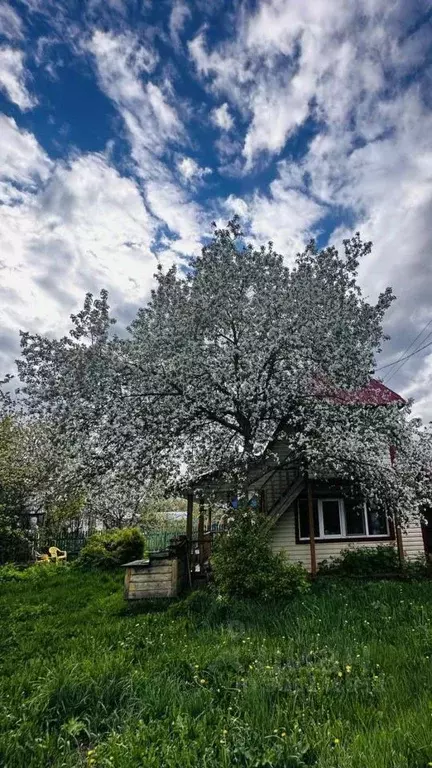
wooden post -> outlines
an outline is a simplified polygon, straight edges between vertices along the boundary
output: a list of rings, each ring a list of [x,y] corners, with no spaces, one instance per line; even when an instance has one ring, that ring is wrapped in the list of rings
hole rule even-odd
[[[399,557],[400,565],[403,566],[404,561],[405,557],[403,547],[402,532],[400,524],[396,516],[395,517],[395,526],[396,534],[397,548]]]
[[[198,538],[199,558],[200,566],[202,565],[203,559],[204,532],[204,500],[202,497],[200,500],[199,507],[198,530]]]
[[[400,523],[396,515],[394,515],[394,522],[396,535],[397,547],[400,565],[403,566],[404,560],[404,552],[403,547],[402,532],[401,528]],[[394,446],[390,445],[389,449],[391,466],[393,467],[396,456],[396,450]]]
[[[313,505],[312,486],[310,481],[308,478],[307,482],[308,504],[308,519],[309,525],[310,547],[311,573],[313,579],[316,575],[317,571],[315,537],[314,522]]]
[[[208,506],[208,515],[207,522],[208,530],[211,531],[212,521],[212,510],[211,503],[209,503]]]
[[[193,522],[193,513],[194,495],[192,490],[187,495],[187,513],[186,528],[186,532],[189,548],[190,550],[190,544],[192,540]]]

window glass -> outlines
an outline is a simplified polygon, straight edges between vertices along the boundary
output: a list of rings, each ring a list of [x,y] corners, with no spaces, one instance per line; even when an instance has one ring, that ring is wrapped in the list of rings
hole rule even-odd
[[[341,535],[339,508],[339,500],[322,500],[323,524],[324,532],[324,536]]]
[[[385,535],[388,533],[387,524],[387,520],[386,515],[382,512],[378,510],[368,509],[368,521],[369,535]]]
[[[309,538],[308,506],[308,499],[299,499],[298,505],[299,511],[299,530],[300,538]],[[314,525],[314,529],[315,537],[319,537],[318,507],[316,499],[313,499]]]
[[[358,536],[366,534],[364,502],[350,499],[344,499],[345,512],[346,532],[347,536]]]

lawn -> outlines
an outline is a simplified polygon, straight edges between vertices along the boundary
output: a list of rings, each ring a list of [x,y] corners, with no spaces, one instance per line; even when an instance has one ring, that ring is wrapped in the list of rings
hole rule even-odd
[[[144,605],[132,611],[122,601],[121,575],[86,574],[60,567],[41,566],[37,576],[19,581],[0,581],[0,765],[4,768],[111,766],[118,768],[212,768],[228,766],[350,768],[425,768],[432,763],[432,582],[325,583],[295,602],[261,606],[245,602],[228,605],[200,592],[181,602]]]

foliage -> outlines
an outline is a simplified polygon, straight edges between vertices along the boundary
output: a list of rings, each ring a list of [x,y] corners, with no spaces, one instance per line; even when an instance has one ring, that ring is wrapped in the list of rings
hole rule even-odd
[[[412,579],[421,579],[430,575],[430,569],[424,555],[412,560],[405,560],[401,566],[397,549],[391,546],[379,545],[375,547],[357,547],[352,549],[348,548],[342,551],[339,556],[329,561],[322,561],[319,570],[320,575],[338,575],[345,576],[374,577],[397,575],[401,577]]]
[[[83,491],[77,489],[62,498],[58,498],[46,505],[46,513],[43,528],[43,535],[48,535],[53,536],[60,535],[65,531],[79,531],[83,521],[83,513],[86,507],[86,497]]]
[[[431,643],[432,619],[432,583],[366,582],[361,585],[330,580],[289,602],[255,604],[246,599],[222,601],[206,592],[187,599],[190,607],[180,616],[164,605],[145,605],[138,612],[124,607],[121,574],[47,566],[34,571],[36,578],[0,583],[0,616],[7,630],[0,635],[0,765],[10,768],[110,768],[178,768],[179,764],[188,768],[301,768],[365,768],[425,768],[432,759],[430,691],[432,687]]]
[[[298,564],[290,563],[282,553],[275,554],[271,550],[269,543],[269,534],[265,528],[265,518],[251,510],[242,508],[238,511],[228,530],[216,537],[211,562],[213,575],[217,587],[222,595],[242,597],[272,599],[289,598],[308,589],[308,581],[306,571]]]
[[[423,554],[414,559],[406,560],[403,564],[402,573],[406,578],[414,580],[421,580],[425,578],[430,578],[432,573],[431,568],[431,564]]]
[[[347,575],[350,576],[376,576],[393,574],[397,573],[401,570],[398,552],[396,548],[392,546],[379,545],[375,547],[357,547],[344,549],[339,556],[329,561],[323,561],[320,566],[320,573]]]
[[[29,554],[30,546],[28,513],[31,507],[31,491],[36,481],[36,473],[35,468],[28,460],[29,456],[26,450],[27,435],[12,416],[7,415],[2,418],[0,412],[0,561],[11,560],[26,560]]]
[[[64,562],[55,563],[51,561],[41,561],[28,566],[19,568],[12,564],[7,564],[0,567],[0,583],[17,581],[21,581],[35,583],[47,583],[50,579],[57,580],[58,574],[58,569],[69,569],[68,563]]]
[[[393,298],[390,287],[371,305],[358,287],[358,267],[372,247],[357,235],[344,241],[342,254],[332,247],[319,251],[312,240],[289,268],[271,244],[257,249],[244,245],[237,219],[225,229],[217,229],[199,257],[191,259],[186,270],[159,270],[149,306],[139,311],[125,340],[109,334],[111,322],[106,290],[96,300],[88,294],[82,311],[73,317],[71,335],[58,340],[22,333],[22,356],[18,366],[27,413],[57,425],[52,440],[70,460],[64,464],[90,489],[113,476],[121,490],[123,481],[143,483],[158,473],[164,483],[180,484],[216,469],[241,476],[275,436],[287,441],[290,452],[314,476],[348,479],[357,494],[404,519],[417,513],[431,496],[428,473],[432,454],[430,434],[420,431],[419,424],[393,404],[383,408],[345,406],[339,391],[361,387],[367,382],[385,338],[381,325]],[[395,445],[397,460],[391,468],[388,461],[388,445]],[[110,498],[96,490],[93,499]]]
[[[82,549],[78,558],[77,564],[85,568],[90,568],[111,569],[129,561],[142,558],[144,551],[145,539],[141,532],[136,528],[126,528],[122,529],[113,529],[91,535]]]

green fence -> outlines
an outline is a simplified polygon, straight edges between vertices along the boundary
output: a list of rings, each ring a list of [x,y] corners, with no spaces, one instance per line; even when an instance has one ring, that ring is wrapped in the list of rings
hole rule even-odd
[[[147,551],[154,551],[167,549],[170,543],[171,539],[180,535],[180,533],[185,533],[177,531],[161,531],[145,534],[146,546]]]
[[[50,546],[55,546],[62,550],[67,552],[69,556],[77,556],[87,540],[88,536],[89,535],[81,534],[80,535],[51,537],[40,536],[35,538],[35,549],[39,552],[46,552]]]
[[[47,552],[49,547],[55,546],[68,553],[68,558],[72,559],[77,556],[87,541],[89,534],[54,536],[49,537],[40,533],[34,537],[33,545],[24,545],[19,549],[3,548],[0,542],[0,565],[10,561],[21,562],[27,562],[32,559],[32,551],[35,550],[40,553]],[[185,533],[185,526],[179,525],[174,528],[169,530],[162,530],[144,533],[146,551],[152,551],[165,550],[169,546],[171,539]],[[216,524],[212,524],[212,531],[223,530],[224,526]],[[195,537],[197,534],[197,526],[195,520],[193,530]]]

